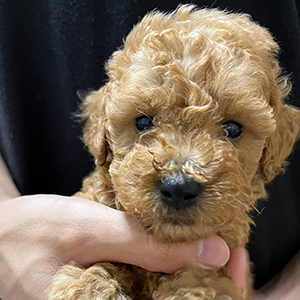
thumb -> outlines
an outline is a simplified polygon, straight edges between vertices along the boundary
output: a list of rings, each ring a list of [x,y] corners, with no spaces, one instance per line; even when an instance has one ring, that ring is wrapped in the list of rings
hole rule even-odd
[[[159,272],[171,273],[189,266],[206,269],[213,269],[221,267],[225,265],[229,258],[230,252],[228,247],[224,240],[218,236],[213,236],[207,239],[195,243],[189,244],[180,243],[171,245],[165,244],[160,244],[154,241],[152,237],[149,235],[148,248],[148,255],[146,250],[143,256],[143,261],[140,265],[144,268],[150,271]]]

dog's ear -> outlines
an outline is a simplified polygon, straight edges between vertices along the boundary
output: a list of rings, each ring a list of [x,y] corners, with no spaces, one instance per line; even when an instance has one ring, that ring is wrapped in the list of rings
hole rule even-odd
[[[280,100],[280,102],[277,106],[275,113],[276,124],[276,128],[273,134],[267,139],[265,149],[264,149],[260,163],[261,176],[265,183],[269,182],[277,175],[284,170],[286,163],[286,159],[290,153],[295,142],[299,136],[300,118],[300,111],[296,108],[283,104]]]
[[[91,93],[84,97],[81,108],[81,112],[80,116],[85,123],[84,127],[83,136],[83,140],[85,144],[88,148],[90,152],[94,157],[96,165],[101,166],[105,164],[109,150],[109,146],[107,142],[106,135],[106,125],[107,121],[106,116],[106,98],[108,94],[107,91],[107,86],[105,86],[97,91]]]

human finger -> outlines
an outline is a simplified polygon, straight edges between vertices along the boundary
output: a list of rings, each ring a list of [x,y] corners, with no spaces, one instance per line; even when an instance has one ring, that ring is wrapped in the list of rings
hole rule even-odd
[[[157,271],[169,273],[191,266],[206,269],[215,269],[224,266],[227,262],[229,258],[229,249],[224,240],[217,236],[213,236],[207,239],[198,241],[194,243],[190,244],[179,243],[170,245],[157,243],[150,238],[149,246],[150,252],[149,256],[144,256],[145,262],[144,268],[153,271]],[[147,253],[147,248],[144,252]]]
[[[239,247],[234,249],[232,249],[230,254],[230,258],[227,265],[228,267],[229,273],[238,289],[240,290],[243,297],[245,298],[247,294],[247,280],[249,273],[249,261],[248,252],[245,248]]]

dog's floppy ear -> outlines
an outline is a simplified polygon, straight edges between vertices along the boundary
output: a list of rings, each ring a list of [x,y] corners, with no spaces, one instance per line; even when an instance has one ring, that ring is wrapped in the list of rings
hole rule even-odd
[[[300,111],[296,108],[284,104],[280,101],[275,110],[276,129],[272,135],[267,139],[266,144],[260,163],[260,169],[262,178],[266,183],[271,181],[274,177],[284,170],[286,163],[285,161],[288,156],[289,155],[296,140],[299,136],[300,118]]]
[[[82,104],[80,116],[85,123],[84,127],[83,136],[83,140],[85,144],[88,148],[91,154],[94,156],[96,165],[101,167],[106,161],[107,156],[109,152],[109,146],[106,139],[106,125],[107,121],[106,116],[106,108],[107,86],[105,86],[97,91],[91,93],[84,97]]]

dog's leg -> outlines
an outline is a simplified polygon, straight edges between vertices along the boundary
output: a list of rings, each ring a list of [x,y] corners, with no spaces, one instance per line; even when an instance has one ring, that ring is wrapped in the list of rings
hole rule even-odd
[[[161,278],[161,282],[157,289],[153,294],[153,299],[156,300],[243,300],[243,299],[235,287],[232,280],[225,276],[220,276],[220,274],[214,271],[190,269],[189,270],[177,273],[173,275],[166,275]]]
[[[130,300],[131,298],[126,294],[126,290],[129,290],[132,284],[132,278],[130,270],[127,269],[125,265],[121,267],[108,263],[94,265],[86,269],[71,264],[62,267],[55,275],[50,286],[50,292],[47,300]]]

